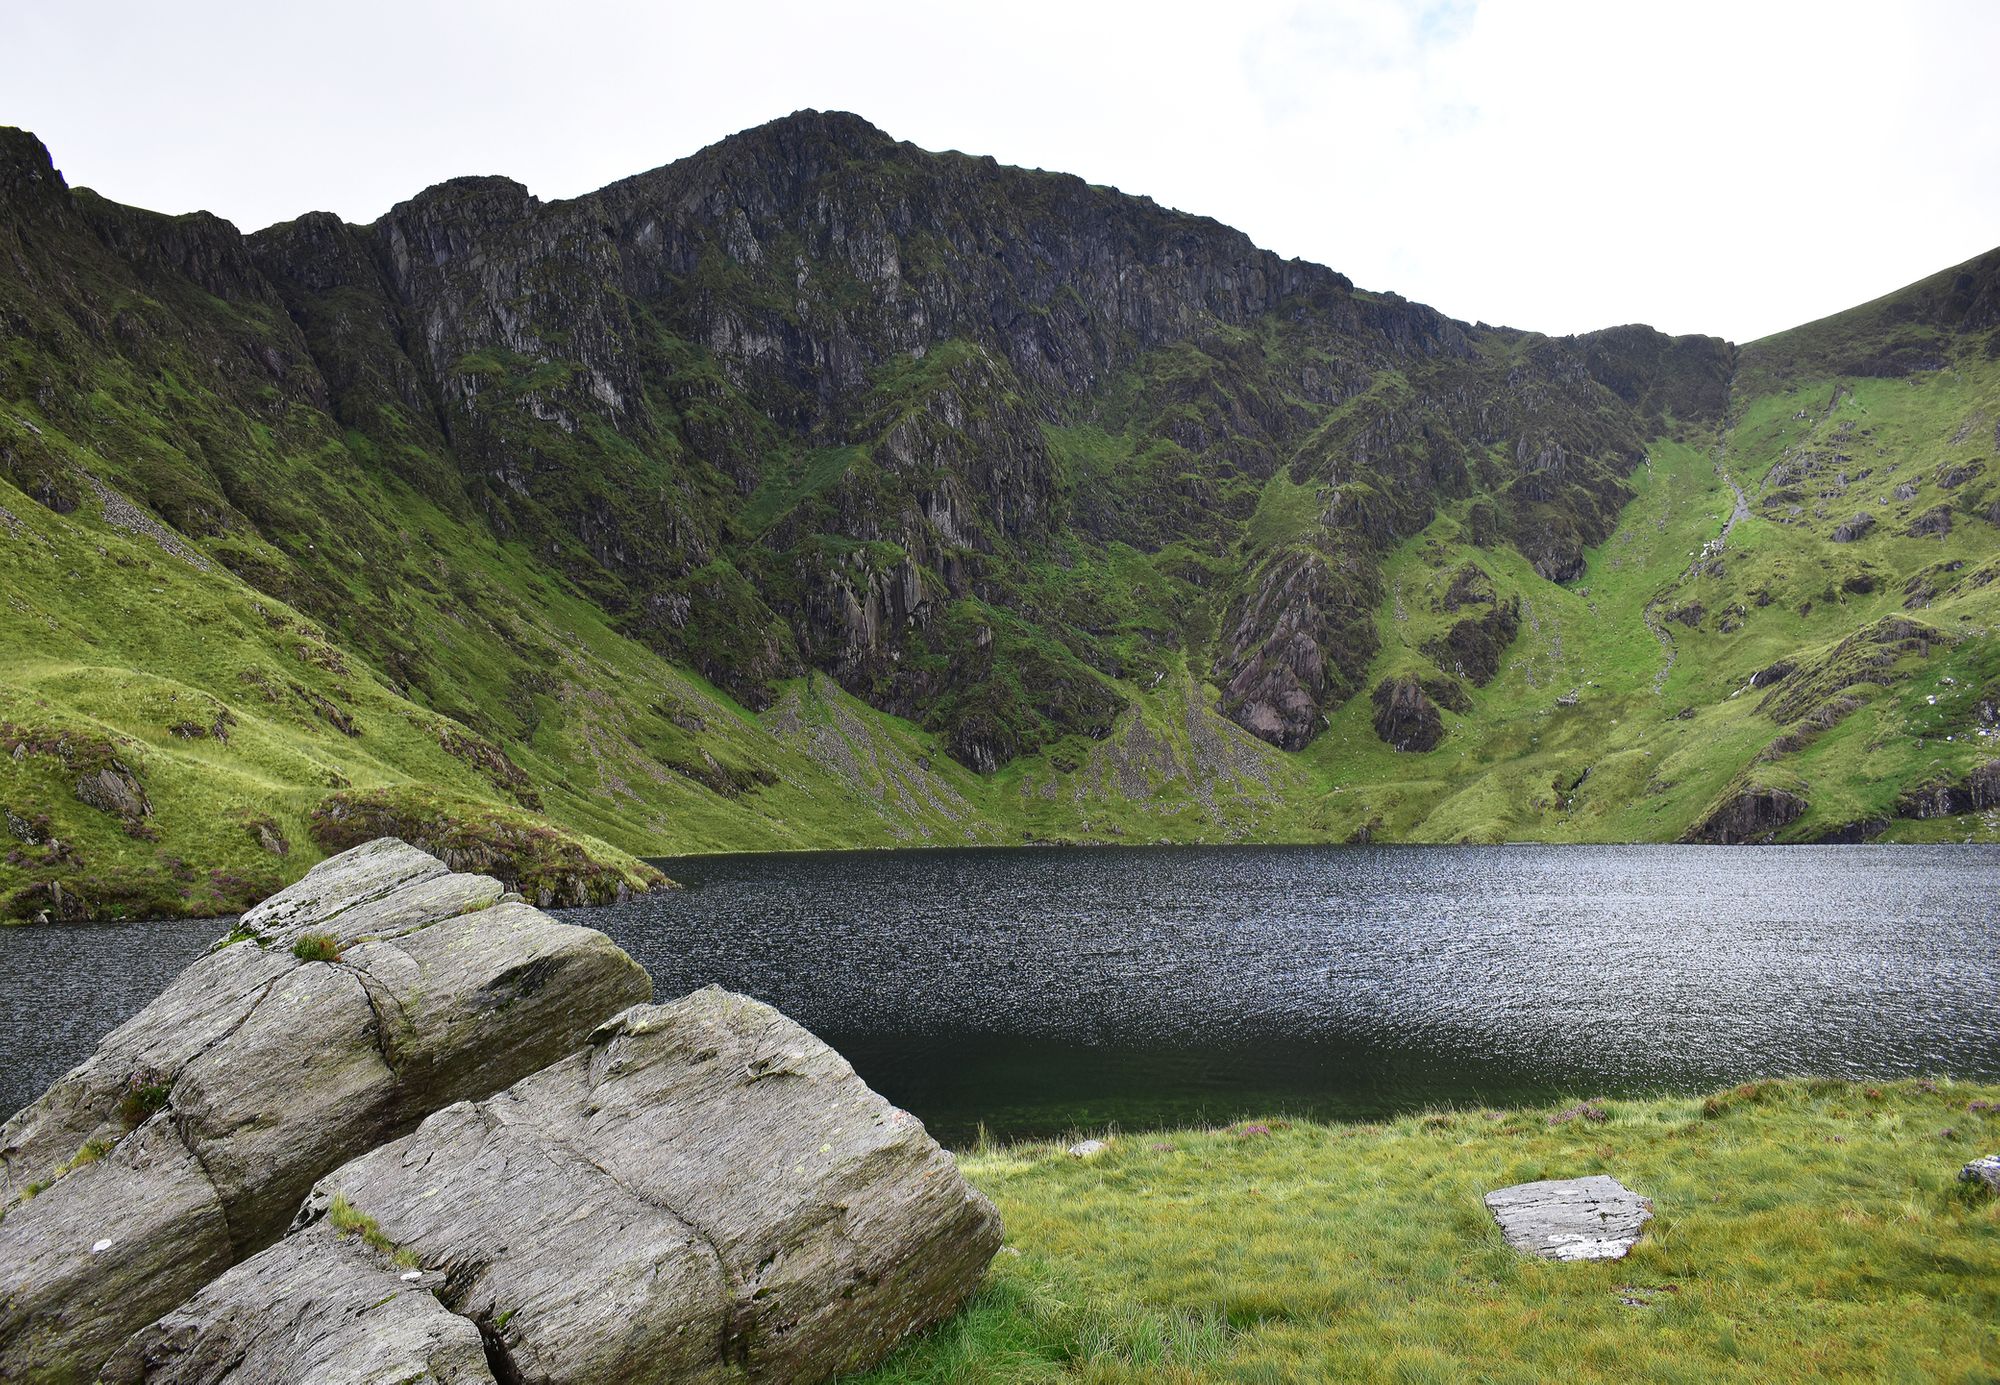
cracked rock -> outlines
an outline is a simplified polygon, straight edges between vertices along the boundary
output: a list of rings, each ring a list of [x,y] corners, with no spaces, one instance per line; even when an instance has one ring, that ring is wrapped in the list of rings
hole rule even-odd
[[[328,1253],[324,1231],[336,1196],[371,1219],[383,1237],[438,1278],[438,1301],[478,1327],[498,1379],[524,1382],[811,1381],[873,1364],[900,1339],[953,1313],[977,1285],[1001,1238],[998,1216],[915,1119],[870,1091],[840,1056],[775,1009],[712,987],[669,1005],[633,1007],[600,1028],[583,1049],[484,1101],[455,1104],[318,1182],[290,1236],[231,1273],[257,1282],[313,1278],[300,1266]],[[251,1327],[227,1326],[201,1299],[138,1336],[121,1360],[139,1353],[157,1370],[182,1357],[222,1359],[221,1339],[275,1333],[295,1314],[281,1302],[262,1326],[245,1297]],[[228,1375],[236,1385],[297,1379],[291,1374]],[[159,1379],[219,1381],[223,1375],[166,1373]],[[368,1325],[328,1309],[358,1339]]]
[[[646,973],[603,935],[500,900],[503,886],[489,877],[454,874],[434,858],[390,838],[335,856],[240,920],[238,939],[190,965],[162,994],[0,1131],[0,1379],[87,1378],[128,1334],[186,1298],[214,1275],[278,1237],[314,1179],[453,1102],[485,1095],[573,1050],[602,1020],[651,995]],[[329,940],[338,960],[304,960],[292,948],[307,932]]]
[[[1642,1235],[1644,1223],[1652,1217],[1651,1203],[1609,1176],[1597,1175],[1574,1179],[1537,1181],[1489,1192],[1483,1199],[1499,1225],[1508,1244],[1518,1250],[1552,1259],[1567,1261],[1623,1258]]]
[[[383,1254],[325,1224],[284,1241],[221,1275],[184,1304],[132,1337],[103,1369],[105,1385],[209,1385],[213,1382],[289,1381],[307,1385],[494,1385],[477,1326],[443,1307],[433,1292],[435,1276],[403,1273]]]

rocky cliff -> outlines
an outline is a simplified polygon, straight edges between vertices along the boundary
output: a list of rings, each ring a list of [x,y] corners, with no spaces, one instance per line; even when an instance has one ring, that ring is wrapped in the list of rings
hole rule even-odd
[[[904,145],[851,114],[801,112],[579,199],[545,203],[505,177],[453,179],[358,227],[319,212],[245,236],[213,216],[160,217],[69,188],[31,135],[0,137],[0,322],[1,558],[20,571],[11,632],[22,647],[73,632],[88,656],[13,683],[4,708],[14,744],[90,746],[90,772],[145,790],[150,757],[240,813],[246,838],[338,848],[343,814],[377,832],[501,811],[489,840],[552,818],[580,838],[547,852],[604,862],[597,833],[623,845],[745,844],[791,830],[807,841],[1090,834],[1082,814],[1031,822],[984,787],[996,773],[1061,776],[1144,721],[1220,713],[1239,757],[1307,751],[1311,776],[1381,778],[1324,737],[1390,678],[1439,708],[1438,731],[1374,741],[1427,755],[1463,721],[1489,763],[1522,753],[1505,729],[1529,688],[1668,656],[1704,707],[1726,694],[1743,654],[1692,637],[1721,610],[1761,650],[1808,596],[1720,565],[1701,608],[1662,601],[1705,538],[1693,514],[1736,469],[1804,514],[1802,476],[1886,475],[1836,438],[1844,379],[1939,385],[1869,447],[1910,460],[1935,453],[1964,476],[1894,527],[1817,526],[1822,497],[1790,537],[1852,551],[1835,605],[1886,605],[1927,566],[1991,552],[1993,256],[1856,312],[1747,348],[1629,325],[1570,339],[1468,323],[1260,249],[1228,227],[1073,178]],[[144,850],[72,825],[80,801],[137,841],[168,828],[168,810],[52,789],[69,762],[5,787],[36,911],[63,873],[46,840],[124,863]],[[1448,830],[1436,809],[1305,815],[1297,829],[1214,780],[1196,798],[1204,834]],[[1574,599],[1637,642],[1585,656],[1543,626]],[[290,787],[282,812],[253,810],[230,785],[239,738]],[[1808,443],[1765,427],[1780,398],[1825,388],[1824,437]],[[1412,554],[1433,610],[1462,571],[1484,599],[1445,625],[1408,616]],[[157,859],[132,877],[88,869],[91,902],[160,893]],[[245,868],[288,873],[237,843],[226,879],[176,889],[226,904]],[[85,668],[142,671],[87,707],[62,682]],[[1516,776],[1504,831],[1561,830],[1550,822]],[[1178,803],[1128,810],[1114,815],[1180,836]],[[801,696],[865,737],[804,731]],[[1649,836],[1683,832],[1704,806],[1687,801]],[[1679,484],[1690,456],[1707,458],[1715,487]],[[1161,688],[1190,688],[1194,706],[1148,710]]]

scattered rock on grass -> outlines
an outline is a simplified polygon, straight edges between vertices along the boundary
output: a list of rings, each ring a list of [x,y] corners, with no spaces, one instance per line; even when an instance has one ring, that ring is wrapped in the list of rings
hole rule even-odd
[[[1561,1261],[1616,1259],[1624,1257],[1642,1235],[1644,1223],[1652,1217],[1651,1203],[1610,1176],[1597,1175],[1574,1179],[1538,1181],[1504,1188],[1485,1195],[1485,1204],[1495,1217],[1508,1243],[1518,1250]]]
[[[1976,1159],[1964,1166],[1959,1175],[1959,1181],[1976,1184],[1983,1184],[1990,1190],[2000,1194],[2000,1154]]]

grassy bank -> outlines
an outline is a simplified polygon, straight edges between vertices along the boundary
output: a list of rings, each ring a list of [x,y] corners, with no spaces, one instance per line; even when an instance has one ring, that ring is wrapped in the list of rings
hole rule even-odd
[[[1759,1083],[1705,1098],[1603,1102],[1525,1110],[1436,1112],[1384,1124],[1328,1125],[1276,1120],[1221,1129],[1121,1136],[1089,1162],[1042,1144],[974,1151],[962,1164],[1004,1215],[1008,1239],[983,1291],[966,1312],[865,1378],[874,1385],[916,1381],[1665,1380],[2000,1380],[2000,1200],[1973,1197],[1955,1176],[1968,1159],[2000,1148],[2000,1088],[1941,1081],[1869,1086],[1816,1080]],[[1485,1191],[1520,1181],[1608,1172],[1654,1200],[1656,1217],[1625,1261],[1557,1265],[1509,1251],[1480,1200]]]

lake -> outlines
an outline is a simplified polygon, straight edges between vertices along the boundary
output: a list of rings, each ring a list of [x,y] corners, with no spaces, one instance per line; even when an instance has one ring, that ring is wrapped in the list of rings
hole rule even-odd
[[[837,1047],[872,1085],[957,1145],[983,1125],[997,1137],[1227,1120],[1250,1115],[1373,1117],[1432,1104],[1495,1106],[1560,1097],[1693,1091],[1769,1074],[2000,1076],[2000,848],[1859,846],[1746,848],[1501,846],[967,849],[720,856],[660,861],[687,889],[564,916],[606,930],[649,969],[663,998],[715,981],[777,1005]],[[0,1109],[25,1103],[224,930],[213,922],[38,927],[0,932]]]

